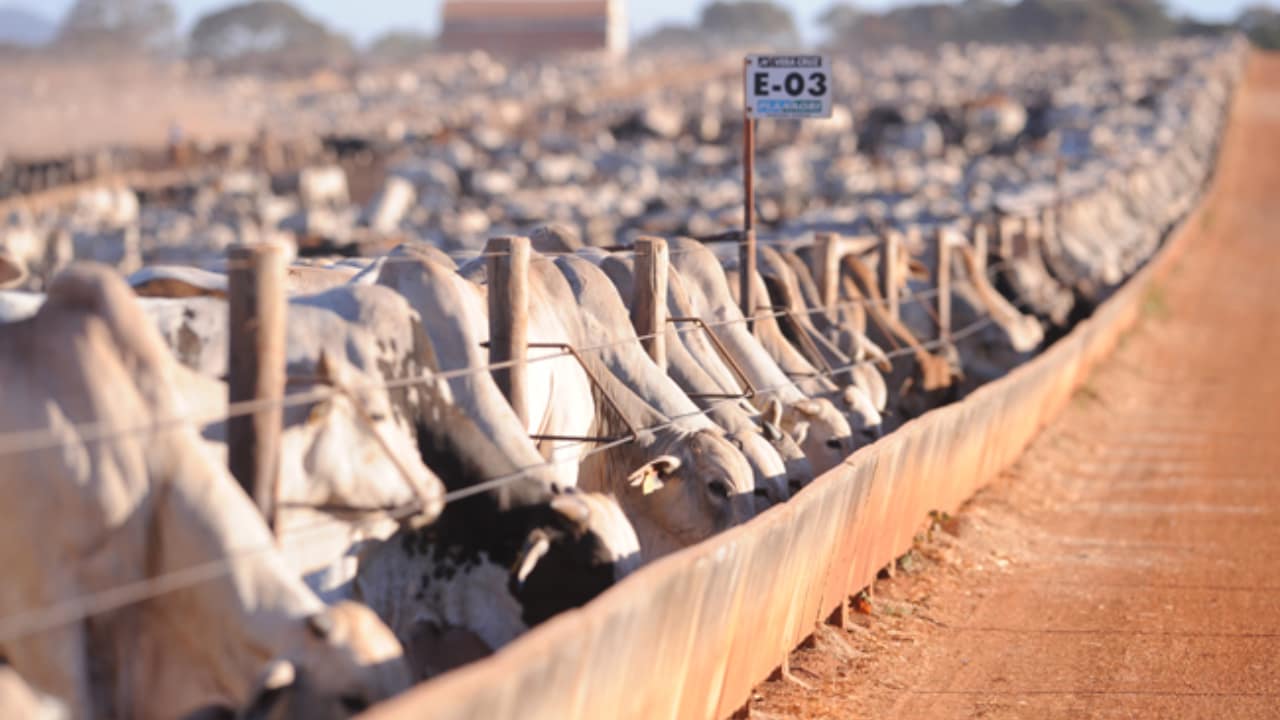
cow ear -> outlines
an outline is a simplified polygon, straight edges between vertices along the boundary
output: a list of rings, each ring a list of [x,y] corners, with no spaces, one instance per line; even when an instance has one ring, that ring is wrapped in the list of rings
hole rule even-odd
[[[783,406],[777,398],[773,398],[768,401],[763,415],[765,423],[770,423],[776,426],[781,424],[783,412]]]
[[[680,468],[681,462],[679,458],[669,455],[663,455],[651,461],[635,471],[628,478],[628,484],[632,487],[639,487],[644,495],[648,495],[658,491],[664,486],[662,478],[669,476]]]
[[[28,271],[25,263],[6,248],[0,246],[0,288],[6,288],[20,285],[27,279]]]
[[[515,584],[517,590],[521,589],[541,559],[549,552],[551,545],[550,540],[542,530],[534,529],[528,536],[513,565],[511,581]]]
[[[585,530],[588,526],[590,518],[590,509],[586,503],[572,495],[561,495],[554,498],[550,503],[551,510],[568,520],[578,529]]]
[[[270,662],[261,674],[248,704],[240,716],[245,720],[264,720],[272,716],[275,709],[282,703],[297,681],[297,672],[295,666],[288,660],[278,659]]]
[[[801,445],[805,442],[810,426],[808,422],[801,421],[801,422],[796,423],[792,430],[792,435],[796,443]]]

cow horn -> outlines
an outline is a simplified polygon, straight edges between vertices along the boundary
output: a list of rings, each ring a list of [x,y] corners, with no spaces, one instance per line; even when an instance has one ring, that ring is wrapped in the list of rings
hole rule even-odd
[[[764,419],[761,424],[762,433],[769,442],[775,443],[783,440],[783,433],[776,423]]]
[[[550,551],[550,540],[543,531],[534,529],[530,534],[524,546],[517,557],[515,568],[515,579],[517,588],[521,588],[532,573],[538,562]]]
[[[853,409],[857,409],[859,405],[859,389],[854,385],[846,386],[842,394],[842,398],[846,405]]]
[[[321,349],[316,366],[316,376],[323,382],[327,384],[333,384],[336,379],[336,372],[327,350]]]

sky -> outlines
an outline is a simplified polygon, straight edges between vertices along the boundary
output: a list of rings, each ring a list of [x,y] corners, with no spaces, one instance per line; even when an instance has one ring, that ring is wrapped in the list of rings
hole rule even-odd
[[[441,0],[292,0],[299,8],[363,42],[391,29],[414,29],[432,31],[437,27]],[[689,22],[695,20],[704,0],[623,0],[627,7],[632,35],[641,34],[665,22]],[[1207,19],[1227,19],[1235,16],[1243,6],[1253,4],[1257,0],[1172,0],[1170,5],[1180,11]],[[835,0],[782,0],[796,15],[807,37],[817,37],[816,17]],[[240,0],[173,0],[179,11],[185,29],[204,13],[232,4]],[[0,0],[0,5],[13,4],[25,7],[50,18],[59,18],[76,0]],[[901,3],[890,0],[859,0],[853,4],[869,9],[879,9]]]

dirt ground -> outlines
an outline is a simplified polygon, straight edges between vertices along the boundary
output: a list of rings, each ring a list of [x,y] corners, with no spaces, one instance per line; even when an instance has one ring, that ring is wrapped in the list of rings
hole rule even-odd
[[[1253,718],[1280,717],[1280,468],[1280,379],[1270,370],[1280,347],[1280,235],[1280,58],[1254,58],[1224,147],[1221,182],[1190,248],[1164,283],[1150,289],[1141,322],[1018,463],[953,517],[935,519],[890,579],[882,576],[869,599],[856,599],[853,630],[825,627],[790,658],[793,675],[812,689],[777,678],[759,687],[742,715],[754,718]]]
[[[29,60],[0,66],[0,98],[4,98],[4,112],[0,113],[0,157],[7,153],[19,157],[39,156],[116,145],[162,147],[168,142],[170,125],[179,125],[188,139],[220,139],[251,135],[256,127],[257,117],[234,87],[220,86],[174,69],[166,70],[142,63],[119,61],[102,66]]]

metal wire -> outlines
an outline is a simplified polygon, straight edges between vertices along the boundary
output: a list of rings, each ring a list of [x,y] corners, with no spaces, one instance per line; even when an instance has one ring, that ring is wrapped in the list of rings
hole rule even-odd
[[[233,552],[225,558],[68,600],[54,605],[0,617],[0,644],[75,622],[219,578],[231,572],[236,564],[277,548],[275,541]],[[47,431],[23,431],[0,436],[0,456],[58,447],[64,444],[107,440],[133,434],[158,432],[193,423],[206,423],[252,413],[275,406],[290,407],[329,399],[337,395],[372,389],[396,389],[424,383],[432,383],[513,366],[515,361],[471,367],[384,382],[291,394],[280,401],[258,400],[232,403],[221,417],[170,418],[131,426],[116,426],[91,422],[63,429],[77,433],[73,440],[65,440]],[[444,505],[479,495],[528,477],[533,472],[583,460],[632,442],[629,436],[574,455],[570,454],[516,470],[442,495]],[[829,377],[863,365],[898,359],[940,346],[945,341],[940,338],[884,354],[883,358],[870,358],[815,372],[814,377]],[[671,428],[693,417],[704,416],[726,403],[738,403],[739,399],[720,399],[695,412],[668,418],[665,422],[643,429],[647,434]],[[293,539],[336,527],[350,527],[341,521],[326,521],[288,529]],[[421,511],[423,499],[400,508],[381,512],[381,520],[401,521]],[[826,312],[842,307],[883,305],[887,302],[862,298],[806,310],[805,315]],[[951,334],[950,342],[961,340],[995,322],[990,316],[986,316]],[[592,352],[656,337],[657,333],[581,348],[578,352]],[[920,302],[937,294],[937,289],[908,294],[907,303]],[[721,327],[748,321],[745,317],[706,324],[710,327]],[[756,313],[756,318],[795,315],[790,310]],[[782,385],[758,389],[758,393],[774,393],[794,385],[789,381]],[[569,356],[567,351],[525,361],[529,363]],[[694,332],[699,328],[676,328],[676,332]],[[988,267],[988,275],[998,271],[999,265]]]
[[[189,416],[181,418],[167,418],[118,427],[99,422],[69,424],[56,431],[46,429],[19,431],[0,434],[0,457],[76,444],[105,441],[129,436],[160,432],[191,424],[200,426],[246,416],[268,409],[298,407],[334,398],[340,392],[331,388],[320,388],[301,393],[291,393],[280,399],[259,399],[230,403],[223,414],[212,416]],[[380,382],[351,383],[348,389],[360,392],[401,389],[421,385],[432,384],[486,372],[509,368],[521,363],[518,359],[480,366],[463,368]],[[808,309],[801,314],[813,315],[843,308],[887,306],[887,300],[860,298],[829,305]],[[753,316],[706,323],[707,327],[714,328],[746,323],[747,321],[796,315],[788,309],[766,312],[757,312]],[[580,353],[597,352],[657,337],[666,330],[576,349]],[[570,352],[564,351],[525,359],[524,363],[529,364],[570,357]],[[905,305],[937,296],[937,288],[912,294]],[[675,328],[678,333],[698,332],[698,327]],[[66,433],[74,433],[74,437],[67,440]]]
[[[15,613],[0,618],[0,644],[59,627],[222,577],[231,572],[235,564],[276,549],[276,543],[272,541],[239,550],[221,559],[61,602],[49,607]],[[580,463],[587,458],[616,448],[633,441],[628,437],[592,449],[576,456],[568,456],[525,467],[471,486],[447,493],[442,498],[444,505],[491,491],[527,477],[531,472],[573,462]],[[644,429],[648,433],[669,429],[693,417],[704,416],[723,404],[738,401],[726,399],[711,403],[701,410],[672,417],[666,421]],[[288,529],[292,540],[335,527],[349,527],[339,521],[329,521]],[[952,334],[952,341],[962,339],[994,322],[990,317],[985,317]],[[383,519],[399,521],[410,517],[420,511],[420,505],[412,503],[403,508],[386,513]],[[866,359],[816,374],[827,377],[876,361]],[[913,349],[906,348],[885,355],[889,361],[913,354]],[[920,344],[922,349],[933,349],[944,342],[940,338]],[[775,392],[787,388],[788,384],[761,389],[761,393]]]

